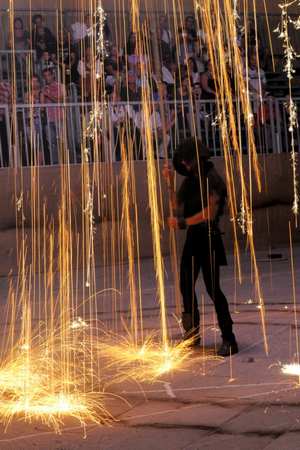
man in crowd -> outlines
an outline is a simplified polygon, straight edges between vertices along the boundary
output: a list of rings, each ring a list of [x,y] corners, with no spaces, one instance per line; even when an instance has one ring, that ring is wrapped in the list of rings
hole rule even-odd
[[[36,50],[38,60],[42,56],[43,52],[47,51],[50,53],[57,52],[57,42],[55,37],[50,29],[45,26],[43,18],[41,14],[35,14],[32,19],[33,28],[32,33],[32,48]]]
[[[48,124],[47,131],[47,138],[50,161],[53,165],[59,163],[59,146],[62,140],[64,127],[63,124],[63,110],[61,106],[52,106],[49,104],[54,104],[63,103],[65,100],[66,93],[64,85],[55,80],[53,69],[46,68],[43,72],[43,78],[45,82],[45,86],[42,92],[44,103],[48,106],[46,107],[47,123]]]

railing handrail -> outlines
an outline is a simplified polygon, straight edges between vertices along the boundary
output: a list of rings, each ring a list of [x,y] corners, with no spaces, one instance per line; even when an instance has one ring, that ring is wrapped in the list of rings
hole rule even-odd
[[[15,108],[34,108],[57,107],[67,107],[82,106],[80,107],[89,106],[95,106],[95,102],[66,102],[62,103],[37,103],[33,104],[29,103],[17,103]],[[134,105],[133,106],[143,105],[143,101],[126,101],[116,102],[108,101],[103,104],[109,106],[111,105],[122,106]],[[274,98],[270,97],[261,99],[252,99],[260,104],[261,100],[263,103],[268,102],[285,102],[287,101],[286,97],[278,97]],[[177,99],[175,100],[164,101],[164,104],[171,105],[177,104],[181,104],[190,105],[192,101],[188,100],[184,100],[182,101]],[[213,99],[201,99],[194,102],[200,104],[215,104],[218,102]],[[293,101],[300,101],[300,96],[298,97],[293,97]],[[151,101],[152,104],[158,105],[161,103],[158,101]],[[0,104],[0,108],[4,108],[8,106],[7,104]],[[100,105],[103,102],[99,101]],[[234,99],[235,102],[239,100]]]
[[[14,15],[19,14],[24,14],[29,16],[33,16],[35,14],[51,14],[56,15],[59,10],[51,8],[46,8],[33,8],[29,9],[19,8],[14,8]],[[80,9],[64,8],[63,11],[64,14],[76,14],[78,15],[87,13],[85,9]],[[105,8],[105,13],[112,13],[117,14],[121,13],[124,14],[124,12],[129,16],[131,10],[125,11],[121,9],[117,9]],[[163,9],[156,9],[156,11],[152,13],[144,9],[140,9],[141,14],[161,14],[165,13]],[[268,16],[273,16],[280,17],[281,13],[279,12],[268,12]],[[184,14],[194,14],[194,8],[184,10]],[[256,16],[266,17],[266,12],[256,12]],[[5,13],[9,15],[9,11],[5,8],[0,8],[0,13]],[[288,14],[291,16],[298,16],[297,12],[292,12]],[[248,15],[252,16],[254,13],[253,11],[249,11]],[[244,12],[240,12],[240,16],[244,16]],[[180,13],[178,11],[178,16]]]
[[[4,50],[0,50],[0,54],[4,54],[9,53],[9,54],[22,53],[31,53],[35,54],[36,52],[36,50],[34,49],[13,49],[15,50],[9,49],[2,49]]]

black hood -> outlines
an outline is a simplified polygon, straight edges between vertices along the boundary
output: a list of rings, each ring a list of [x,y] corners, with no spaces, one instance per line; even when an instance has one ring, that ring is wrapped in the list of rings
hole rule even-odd
[[[198,171],[198,159],[203,162],[207,162],[210,157],[210,153],[208,148],[199,140],[191,139],[187,139],[180,144],[176,149],[174,153],[173,160],[173,164],[175,171],[179,174],[183,176],[188,176],[192,173]],[[184,161],[192,165],[192,170],[188,170],[182,162]]]

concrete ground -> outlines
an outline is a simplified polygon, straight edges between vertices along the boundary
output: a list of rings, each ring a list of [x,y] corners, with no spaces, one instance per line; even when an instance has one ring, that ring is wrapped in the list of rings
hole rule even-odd
[[[261,284],[266,306],[266,319],[269,354],[265,353],[259,310],[251,273],[250,259],[247,254],[242,255],[243,282],[240,286],[236,280],[233,262],[229,257],[229,265],[223,271],[223,288],[230,301],[240,350],[238,354],[226,360],[203,360],[203,351],[208,348],[214,348],[220,340],[214,324],[213,309],[209,300],[204,295],[203,318],[203,347],[196,349],[182,370],[162,376],[157,382],[140,384],[125,382],[114,386],[113,393],[119,397],[109,397],[106,406],[114,415],[115,421],[110,427],[88,424],[84,440],[82,428],[74,421],[67,419],[60,435],[55,434],[44,425],[34,421],[28,424],[15,420],[7,430],[0,433],[0,450],[77,450],[81,449],[104,450],[220,450],[298,450],[300,446],[300,394],[297,377],[284,375],[281,371],[281,364],[296,361],[296,339],[298,328],[294,312],[290,254],[289,249],[280,249],[283,259],[270,261],[264,252],[258,254]],[[159,330],[158,310],[152,260],[144,260],[141,267],[145,326],[147,330]],[[174,340],[179,338],[180,330],[174,316],[172,276],[166,276],[166,290],[169,307],[168,312],[170,331]],[[300,288],[300,247],[295,247],[294,252],[296,302]],[[111,320],[109,297],[97,299],[102,307],[102,321]],[[125,288],[120,297],[118,306],[125,316],[128,309],[128,292]],[[0,293],[4,297],[7,287],[7,280],[3,278],[0,282]],[[102,267],[96,274],[100,287],[104,271]],[[166,274],[170,274],[170,261],[166,259]],[[199,282],[199,292],[203,292],[203,285]]]

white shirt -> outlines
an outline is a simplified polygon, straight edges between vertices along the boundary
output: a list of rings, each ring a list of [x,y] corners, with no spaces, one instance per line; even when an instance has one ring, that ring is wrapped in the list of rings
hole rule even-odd
[[[77,42],[83,39],[87,36],[88,32],[88,28],[86,24],[84,23],[77,22],[71,25],[71,31],[74,43],[75,42]]]
[[[199,85],[200,81],[200,74],[197,72],[191,72],[192,83],[193,85],[198,83]]]
[[[167,45],[171,45],[172,39],[171,34],[169,30],[163,29],[162,33],[161,34],[161,41],[165,42]]]
[[[260,91],[260,86],[262,86],[263,87],[266,83],[266,78],[265,73],[262,69],[254,68],[250,68],[249,66],[248,71],[249,85],[250,89],[256,91],[258,94]],[[247,73],[246,69],[244,69],[244,77],[246,77]]]
[[[168,84],[175,84],[175,82],[174,78],[172,74],[166,66],[162,66],[162,78],[163,82],[167,83]]]
[[[85,63],[83,60],[80,60],[77,67],[77,70],[79,74],[82,78],[86,78],[87,76],[86,64]],[[99,75],[100,77],[100,69],[101,65],[99,60],[96,60],[95,65],[95,72],[96,79]]]

